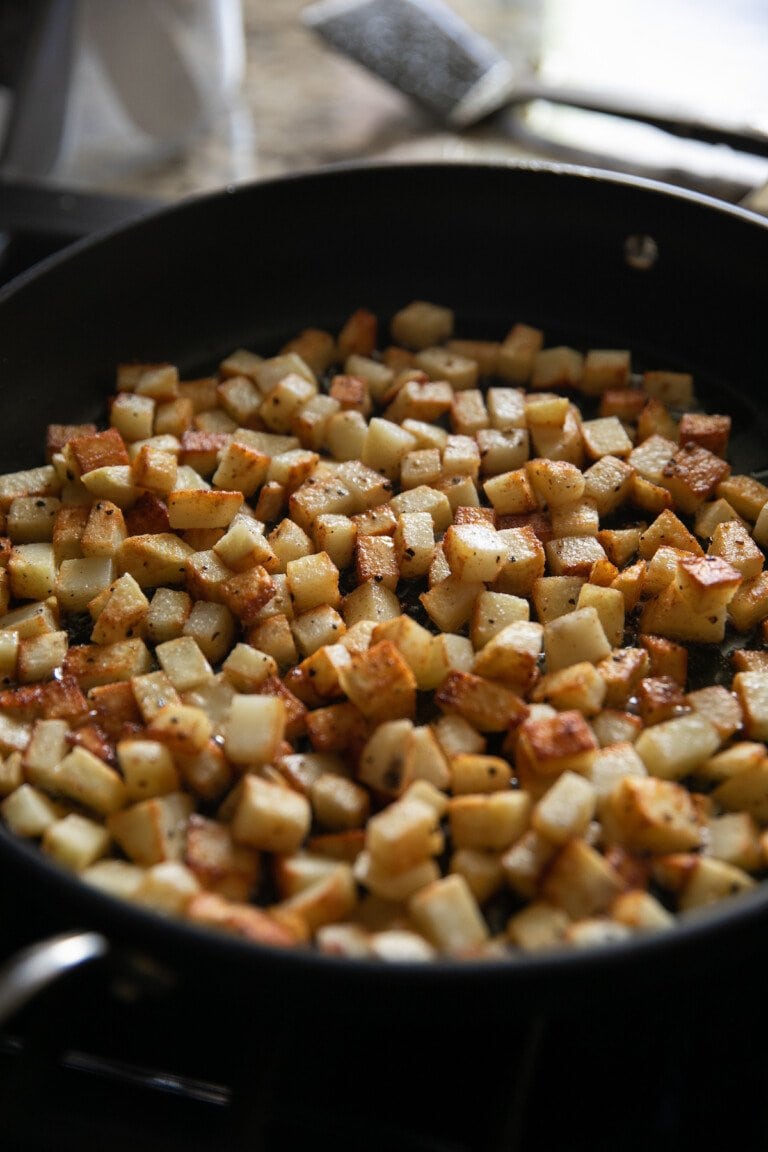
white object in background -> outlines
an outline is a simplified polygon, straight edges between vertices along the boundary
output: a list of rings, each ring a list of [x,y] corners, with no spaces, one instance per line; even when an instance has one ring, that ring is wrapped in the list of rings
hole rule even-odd
[[[93,51],[123,108],[136,127],[154,139],[169,144],[181,144],[209,126],[226,107],[243,79],[245,60],[242,14],[239,0],[109,0],[86,0],[84,18],[85,48]]]
[[[207,137],[227,139],[238,128],[246,61],[242,0],[78,0],[79,15],[74,63],[62,155],[53,176],[57,182],[73,187],[125,188],[159,163],[181,158]]]

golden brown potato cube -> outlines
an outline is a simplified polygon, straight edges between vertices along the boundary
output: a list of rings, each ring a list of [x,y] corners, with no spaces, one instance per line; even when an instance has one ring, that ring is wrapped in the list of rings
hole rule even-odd
[[[585,835],[595,812],[597,800],[597,791],[589,780],[571,771],[565,771],[556,780],[552,786],[534,806],[531,813],[531,825],[539,833],[560,846],[573,838]]]
[[[310,804],[306,797],[285,786],[272,783],[252,774],[245,774],[231,826],[233,840],[263,851],[283,853],[295,852],[300,848],[310,828],[312,813]],[[242,700],[268,700],[264,697],[241,697]]]
[[[393,873],[405,872],[426,859],[439,854],[443,847],[443,836],[439,829],[439,817],[432,805],[407,795],[395,801],[371,817],[366,827],[365,849],[380,868]]]
[[[595,564],[606,559],[603,547],[595,536],[568,536],[549,540],[544,545],[545,553],[551,574],[557,576],[574,576],[588,578]]]
[[[567,842],[557,853],[549,864],[541,886],[542,895],[548,900],[561,907],[574,919],[592,916],[607,910],[615,899],[626,886],[621,876],[606,859],[583,839],[576,838]]]
[[[362,584],[372,581],[392,590],[396,589],[400,574],[394,540],[388,536],[357,535],[354,554],[357,583]]]
[[[321,329],[310,327],[302,330],[281,348],[281,354],[295,352],[315,374],[323,374],[337,356],[337,345],[331,333]]]
[[[107,853],[110,842],[110,835],[102,824],[77,813],[72,812],[51,824],[44,831],[41,840],[41,847],[43,851],[65,867],[77,872],[81,872]]]
[[[426,592],[421,594],[419,599],[430,618],[442,632],[456,633],[470,619],[477,596],[485,589],[481,581],[469,583],[452,574],[432,587]]]
[[[243,493],[239,491],[181,489],[170,493],[167,500],[170,526],[174,529],[203,528],[227,528],[243,504]]]
[[[367,719],[378,722],[388,719],[411,718],[415,715],[416,693],[416,677],[399,651],[391,641],[384,640],[374,644],[364,652],[352,654],[350,666],[339,670],[340,679],[343,690],[351,701]]]
[[[587,716],[593,716],[600,712],[606,697],[606,685],[597,668],[591,662],[579,662],[543,676],[534,687],[530,698],[535,702],[546,701],[560,711],[577,709]]]
[[[179,704],[168,704],[157,712],[147,726],[147,735],[152,739],[157,740],[166,745],[174,756],[193,756],[206,747],[213,733],[211,721],[202,709],[189,705]]]
[[[104,430],[72,437],[67,441],[65,455],[74,466],[76,476],[81,476],[93,470],[116,465],[128,465],[130,461],[124,440],[116,428],[111,428]]]
[[[609,708],[623,707],[630,696],[634,694],[640,681],[649,673],[650,661],[647,651],[641,647],[614,647],[610,654],[596,664],[596,671],[601,677],[605,686],[605,694],[604,705]]]
[[[276,593],[275,583],[265,568],[260,565],[255,565],[245,571],[229,575],[219,584],[216,599],[221,601],[246,628],[256,622],[262,609],[272,600]]]
[[[480,676],[501,682],[514,691],[525,696],[538,678],[538,663],[543,641],[543,626],[536,622],[518,620],[506,625],[477,652],[471,670]]]
[[[260,859],[257,851],[233,841],[230,830],[225,824],[192,813],[187,824],[184,862],[197,878],[203,887],[229,899],[247,901],[252,895],[260,874]]]
[[[524,764],[541,775],[554,776],[568,770],[586,772],[598,746],[595,736],[582,714],[574,709],[546,716],[535,716],[523,721],[518,730],[517,749],[517,763],[518,769]]]
[[[138,584],[130,574],[126,573],[115,581],[95,599],[104,600],[96,616],[96,620],[91,636],[93,642],[99,644],[111,644],[140,634],[149,610],[149,602]],[[92,615],[95,601],[92,600],[89,605]]]
[[[768,761],[763,757],[733,772],[719,783],[712,794],[714,801],[728,812],[746,812],[762,826],[768,819]]]
[[[187,822],[193,810],[192,798],[180,792],[175,792],[138,802],[110,815],[107,820],[107,830],[133,862],[149,866],[168,860],[179,860],[183,854]]]
[[[642,478],[654,485],[663,485],[665,467],[673,458],[679,449],[676,441],[667,438],[657,433],[648,437],[630,452],[628,463]]]
[[[61,807],[43,792],[29,783],[23,782],[5,797],[0,805],[0,813],[11,832],[19,836],[38,839],[63,814]]]
[[[506,593],[489,590],[485,590],[478,595],[474,605],[470,631],[474,649],[481,649],[510,624],[528,620],[530,611],[529,603],[526,599]]]
[[[17,599],[26,600],[43,600],[52,595],[57,581],[57,576],[53,545],[47,541],[38,543],[20,544],[12,547],[7,566],[11,595]]]
[[[443,550],[452,574],[465,583],[492,582],[500,572],[506,561],[507,551],[503,540],[492,527],[479,523],[450,524],[445,533],[443,540]]]
[[[696,443],[719,456],[724,457],[727,452],[732,420],[729,416],[724,415],[684,412],[681,417],[679,425],[679,442],[681,446],[689,442]]]
[[[130,573],[142,588],[183,584],[186,577],[186,567],[185,562],[193,553],[193,549],[172,533],[151,534],[129,536],[122,544],[116,558],[119,573]]]
[[[486,794],[471,794],[450,797],[448,804],[448,818],[451,840],[455,848],[468,848],[480,851],[505,851],[523,835],[530,822],[532,804],[530,794],[521,789],[509,790]]]
[[[662,471],[661,483],[670,490],[677,507],[686,513],[694,513],[718,491],[720,484],[729,476],[731,469],[729,464],[718,456],[696,443],[689,441],[681,447],[665,465]]]
[[[55,496],[61,490],[61,482],[57,475],[56,470],[52,465],[46,465],[39,467],[0,475],[0,510],[6,513],[15,498],[22,496]]]
[[[675,583],[684,600],[693,611],[703,614],[714,612],[731,602],[742,580],[742,574],[727,561],[716,555],[686,556],[678,559],[675,569]]]
[[[483,483],[483,490],[498,515],[517,514],[530,512],[538,508],[538,501],[527,468],[519,467],[510,471],[495,475]]]
[[[519,722],[528,713],[524,701],[513,691],[504,685],[467,672],[451,671],[435,694],[435,702],[444,712],[457,713],[482,732],[503,732],[513,723]]]
[[[740,572],[745,579],[756,577],[762,572],[765,561],[764,555],[748,531],[740,521],[734,519],[730,521],[718,523],[712,530],[711,539],[707,554],[722,559]]]
[[[759,828],[753,816],[748,812],[729,812],[723,815],[711,818],[707,824],[707,839],[706,854],[748,872],[756,871],[762,863]]]
[[[441,953],[452,955],[471,954],[487,942],[489,935],[489,930],[474,896],[464,877],[458,874],[452,874],[433,882],[415,893],[409,901],[409,912],[416,926]]]
[[[141,638],[132,638],[106,645],[74,645],[69,648],[64,664],[64,674],[73,676],[77,681],[82,691],[86,692],[94,687],[110,683],[117,680],[126,680],[149,671],[153,660],[149,651]]]
[[[450,767],[451,790],[454,795],[494,792],[508,790],[512,778],[512,770],[509,762],[497,756],[474,753],[460,753],[451,758]]]
[[[734,594],[728,605],[728,614],[731,621],[738,631],[747,632],[768,616],[768,573],[762,572],[757,576],[744,580]]]

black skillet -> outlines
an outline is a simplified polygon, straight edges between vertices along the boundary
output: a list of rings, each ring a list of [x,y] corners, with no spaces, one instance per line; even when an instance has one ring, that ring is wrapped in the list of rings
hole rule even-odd
[[[0,293],[0,427],[3,431],[2,472],[39,463],[46,423],[102,417],[117,362],[131,359],[176,361],[184,373],[203,372],[238,345],[268,353],[309,324],[335,330],[356,307],[369,307],[385,322],[395,309],[417,297],[454,307],[459,335],[501,337],[519,319],[544,328],[549,343],[563,340],[584,347],[630,347],[638,367],[676,367],[694,372],[699,395],[712,409],[734,414],[733,469],[758,475],[768,468],[768,412],[764,391],[768,357],[768,220],[692,193],[583,169],[544,165],[434,164],[341,167],[229,190],[166,210],[66,250]],[[233,994],[255,1011],[384,1015],[396,1009],[422,1021],[447,1012],[452,1019],[521,1019],[533,1008],[569,1004],[585,995],[623,1002],[630,994],[699,987],[703,978],[731,987],[733,973],[760,967],[768,941],[768,886],[688,921],[671,933],[593,951],[506,961],[395,966],[265,950],[168,920],[93,892],[0,827],[3,887],[13,895],[19,920],[41,934],[66,928],[97,929],[117,952],[127,949],[158,961],[184,985]]]

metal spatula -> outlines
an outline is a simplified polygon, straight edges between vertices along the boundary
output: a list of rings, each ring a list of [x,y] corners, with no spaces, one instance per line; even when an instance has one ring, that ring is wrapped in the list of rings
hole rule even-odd
[[[470,27],[441,0],[318,0],[303,10],[302,21],[337,49],[418,102],[444,124],[457,129],[469,127],[495,112],[539,99],[584,110],[612,115],[654,126],[676,136],[711,144],[723,144],[755,156],[768,157],[768,134],[748,125],[719,123],[697,118],[692,112],[623,100],[614,94],[549,85],[516,77],[510,64],[492,44]]]

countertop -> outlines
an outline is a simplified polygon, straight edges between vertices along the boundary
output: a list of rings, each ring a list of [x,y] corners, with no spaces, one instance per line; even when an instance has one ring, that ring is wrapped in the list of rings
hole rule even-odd
[[[335,51],[301,22],[302,0],[242,0],[244,60],[241,82],[206,130],[179,147],[162,148],[122,133],[99,73],[86,61],[75,74],[65,152],[53,179],[70,187],[173,200],[242,182],[354,160],[566,158],[581,158],[582,133],[585,157],[593,154],[595,138],[608,139],[606,166],[612,165],[615,136],[595,137],[593,128],[602,118],[569,119],[565,112],[552,130],[551,110],[539,109],[535,132],[523,132],[513,139],[491,122],[460,134],[444,130],[404,96]],[[665,28],[673,36],[675,9],[686,37],[696,25],[703,39],[695,55],[700,62],[708,47],[723,56],[715,35],[722,12],[711,0],[644,0],[611,7],[600,0],[453,0],[452,7],[490,40],[524,73],[539,65],[559,79],[584,83],[600,62],[607,85],[616,84],[616,46],[629,50],[627,72],[635,86],[648,83],[643,64],[656,41],[640,42],[638,29],[649,26],[663,8]],[[738,4],[736,54],[741,53],[743,90],[752,101],[768,92],[756,54],[744,56],[745,46],[768,34],[768,20],[758,0]],[[692,162],[697,175],[730,174],[729,150],[676,141],[672,164]],[[640,175],[648,153],[661,168],[669,162],[663,133],[639,138],[639,149],[632,134],[628,152],[622,136],[616,166],[632,172],[636,156]],[[746,160],[733,188],[768,185],[768,161]],[[750,200],[751,206],[768,210],[768,190]],[[705,79],[702,91],[719,108],[717,90]],[[672,76],[663,54],[657,60],[659,75]],[[702,83],[701,74],[692,74],[687,88],[699,99],[694,83]],[[739,199],[742,193],[728,188],[725,199]],[[757,88],[749,89],[751,66]],[[675,75],[688,65],[682,57]],[[596,35],[584,37],[593,22]]]

